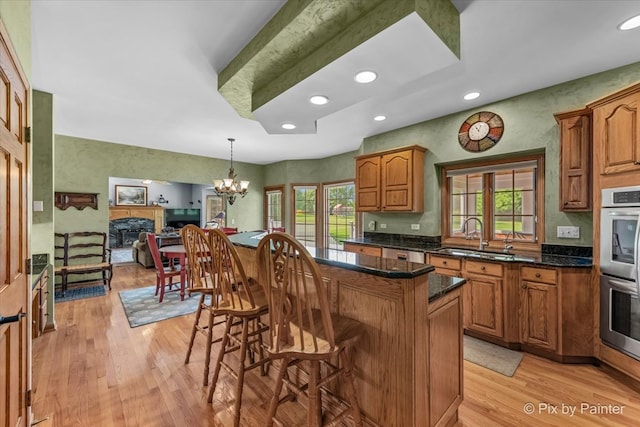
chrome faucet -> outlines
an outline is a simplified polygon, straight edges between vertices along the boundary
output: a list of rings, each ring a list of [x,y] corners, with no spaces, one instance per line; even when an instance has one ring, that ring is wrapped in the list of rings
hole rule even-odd
[[[462,227],[461,227],[465,234],[465,238],[470,240],[472,238],[467,231],[467,224],[470,220],[474,220],[478,222],[480,226],[480,237],[479,250],[483,250],[485,246],[489,246],[489,243],[484,240],[483,241],[484,233],[483,225],[482,221],[477,217],[473,216],[468,218],[463,222]],[[475,228],[474,231],[475,233]]]
[[[513,246],[509,243],[513,243],[514,234],[513,231],[509,231],[506,236],[504,240],[504,247],[503,251],[506,253],[508,253],[510,249],[513,249]],[[512,237],[511,241],[509,241],[509,235],[513,236]]]

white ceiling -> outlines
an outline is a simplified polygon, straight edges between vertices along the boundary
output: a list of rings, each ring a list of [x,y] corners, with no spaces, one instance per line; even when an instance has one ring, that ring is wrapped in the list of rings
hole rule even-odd
[[[468,109],[605,70],[640,61],[640,29],[622,32],[615,29],[624,19],[640,13],[640,1],[586,0],[452,0],[461,13],[461,58],[453,64],[416,79],[397,88],[317,120],[317,134],[290,135],[268,134],[259,122],[241,118],[217,91],[217,75],[283,5],[283,0],[137,1],[49,1],[32,1],[32,88],[54,94],[55,133],[85,138],[225,159],[229,157],[228,137],[234,137],[234,160],[265,164],[287,159],[320,158],[357,149],[367,136]],[[481,97],[473,101],[462,101],[462,96],[469,91],[480,91]],[[414,56],[420,51],[416,45],[405,48],[408,55]],[[378,123],[371,118],[382,113],[389,119]]]

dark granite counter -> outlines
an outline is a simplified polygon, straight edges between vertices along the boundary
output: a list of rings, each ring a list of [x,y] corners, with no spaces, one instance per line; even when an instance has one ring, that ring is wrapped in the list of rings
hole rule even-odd
[[[399,260],[383,258],[330,249],[316,248],[306,248],[319,264],[323,264],[393,279],[410,278],[426,274],[434,270],[433,266],[425,264]],[[230,235],[229,239],[236,245],[255,249],[259,245],[260,239],[266,235],[266,231],[253,231]]]
[[[457,277],[452,277],[434,273],[429,273],[428,279],[429,289],[429,304],[451,291],[466,283],[465,279]]]
[[[376,246],[381,246],[396,249],[410,250],[449,256],[468,258],[479,258],[490,261],[507,262],[514,262],[553,267],[580,267],[588,268],[593,267],[593,260],[591,257],[579,256],[569,256],[559,253],[559,246],[548,245],[550,249],[549,253],[544,252],[546,246],[543,245],[543,253],[519,252],[513,251],[507,254],[503,252],[479,251],[468,248],[461,248],[459,252],[455,253],[450,253],[444,252],[439,242],[419,239],[400,239],[393,235],[386,244],[383,237],[378,236],[374,238],[368,237],[357,239],[351,239],[344,241],[349,243]],[[566,253],[573,253],[569,251]]]

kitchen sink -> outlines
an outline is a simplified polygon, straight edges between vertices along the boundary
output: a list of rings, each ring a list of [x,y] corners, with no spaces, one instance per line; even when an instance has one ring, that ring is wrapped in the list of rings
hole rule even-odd
[[[530,257],[526,257],[518,255],[506,253],[488,252],[476,250],[456,248],[448,248],[444,247],[435,250],[436,252],[454,256],[468,257],[499,261],[519,261],[530,262],[535,260]]]

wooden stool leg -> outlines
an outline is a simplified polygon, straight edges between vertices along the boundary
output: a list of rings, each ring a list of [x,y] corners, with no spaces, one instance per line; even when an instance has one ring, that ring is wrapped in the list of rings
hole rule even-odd
[[[274,418],[279,404],[279,396],[282,388],[283,382],[284,377],[288,369],[289,359],[281,359],[281,365],[276,382],[274,389],[274,393],[271,400],[267,417],[266,427],[273,427]]]
[[[344,381],[347,388],[347,398],[350,404],[355,426],[359,427],[363,426],[355,384],[355,379],[352,372],[351,355],[348,349],[342,351],[340,356],[344,369],[342,374],[345,381]]]
[[[234,411],[234,427],[240,427],[240,412],[242,401],[243,386],[245,370],[245,361],[247,353],[248,332],[249,326],[249,319],[243,317],[242,332],[239,359],[239,365],[237,374],[236,395],[236,399]]]
[[[207,402],[212,403],[214,393],[222,364],[223,359],[225,354],[225,350],[229,342],[229,336],[232,323],[233,319],[233,316],[228,316],[226,323],[225,330],[220,350],[218,356],[214,372],[214,376],[211,384],[209,390]]]
[[[201,294],[195,318],[193,325],[189,344],[185,360],[185,365],[189,363],[191,353],[198,327],[202,310],[205,295]]]
[[[210,310],[208,321],[207,339],[206,348],[205,360],[204,375],[203,385],[206,386],[208,385],[208,380],[210,369],[211,358],[211,354],[213,339],[213,332],[215,316],[213,312]],[[223,351],[224,347],[220,350]]]
[[[309,400],[308,419],[308,426],[313,427],[318,427],[322,426],[322,415],[321,394],[318,383],[320,376],[320,366],[319,361],[313,360],[310,364],[308,396]]]

